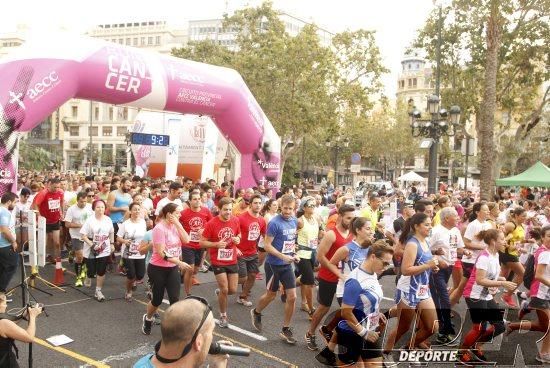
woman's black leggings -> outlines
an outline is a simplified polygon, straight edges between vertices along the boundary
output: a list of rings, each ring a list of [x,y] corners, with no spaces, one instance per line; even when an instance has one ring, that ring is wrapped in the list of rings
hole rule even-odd
[[[177,266],[169,267],[163,267],[154,265],[150,263],[147,270],[149,281],[152,287],[152,298],[151,302],[153,306],[157,307],[161,305],[165,291],[167,292],[170,305],[173,304],[179,300],[181,287],[180,282],[180,278],[181,278],[179,270]]]
[[[87,270],[87,276],[88,278],[92,278],[96,276],[104,276],[106,272],[107,266],[108,256],[104,256],[106,257],[94,258],[89,258],[85,259],[85,262]]]

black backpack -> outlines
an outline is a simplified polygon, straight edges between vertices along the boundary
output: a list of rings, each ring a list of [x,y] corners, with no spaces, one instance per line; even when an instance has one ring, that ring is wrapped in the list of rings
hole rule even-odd
[[[530,254],[527,259],[526,263],[525,264],[525,270],[523,278],[523,282],[524,286],[528,289],[530,289],[533,280],[535,275],[535,258],[533,254]]]

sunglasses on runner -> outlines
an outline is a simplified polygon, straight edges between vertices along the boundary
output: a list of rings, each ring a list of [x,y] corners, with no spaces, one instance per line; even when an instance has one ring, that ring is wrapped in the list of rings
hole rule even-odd
[[[188,295],[184,300],[193,299],[198,301],[205,305],[203,316],[189,343],[183,348],[182,353],[179,358],[175,359],[167,359],[159,356],[158,352],[160,348],[160,340],[155,346],[155,354],[158,360],[165,364],[172,363],[182,358],[187,354],[188,354],[200,331],[208,316],[212,310],[207,300],[199,296]]]

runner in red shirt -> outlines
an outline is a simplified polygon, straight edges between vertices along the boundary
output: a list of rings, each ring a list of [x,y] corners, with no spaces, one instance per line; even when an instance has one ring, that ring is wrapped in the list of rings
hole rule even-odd
[[[214,198],[214,203],[217,207],[219,204],[220,198],[229,197],[229,193],[228,191],[229,187],[228,183],[224,182],[224,184],[223,182],[218,190],[216,190]]]
[[[349,229],[355,213],[355,206],[344,204],[338,208],[338,217],[335,228],[326,232],[319,245],[317,255],[320,265],[318,276],[319,285],[317,298],[318,300],[318,306],[313,315],[309,330],[306,334],[306,340],[310,345],[310,340],[314,340],[312,346],[314,345],[315,330],[330,309],[336,290],[339,278],[346,278],[343,273],[338,275],[333,273],[328,265],[332,257],[337,250],[352,240],[353,236]],[[322,326],[321,331],[325,340],[329,333]]]
[[[194,276],[198,272],[204,251],[199,244],[201,234],[206,224],[213,218],[208,208],[201,206],[201,194],[195,191],[190,193],[190,206],[182,212],[179,220],[185,230],[189,235],[190,239],[189,243],[183,244],[182,249],[183,261],[194,267],[184,274],[184,290],[186,295],[190,295]]]
[[[33,200],[32,209],[39,212],[40,216],[45,217],[46,221],[47,244],[49,245],[50,249],[53,247],[53,258],[50,254],[47,258],[50,263],[55,263],[55,258],[60,257],[60,221],[63,216],[63,203],[64,193],[60,189],[60,180],[57,178],[50,178],[48,181],[48,188],[38,193]]]
[[[202,247],[209,248],[211,262],[219,288],[215,290],[218,298],[220,314],[219,327],[224,328],[228,328],[227,313],[227,296],[235,293],[237,289],[238,276],[237,249],[236,245],[240,243],[240,227],[238,218],[232,216],[233,199],[225,197],[220,200],[218,205],[219,211],[219,215],[208,222],[205,227],[199,243]]]
[[[262,206],[262,200],[259,194],[251,196],[248,210],[242,214],[238,216],[240,224],[240,229],[242,237],[241,241],[237,247],[239,251],[238,257],[239,275],[239,284],[243,285],[241,294],[238,298],[237,302],[248,307],[252,306],[252,302],[248,299],[251,290],[255,282],[259,269],[258,247],[257,247],[260,235],[265,236],[266,230],[266,223],[264,218],[260,214]]]

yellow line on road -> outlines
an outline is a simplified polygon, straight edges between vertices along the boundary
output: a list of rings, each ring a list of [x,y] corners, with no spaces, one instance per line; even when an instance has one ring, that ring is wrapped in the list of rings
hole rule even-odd
[[[293,364],[282,359],[251,346],[229,337],[224,335],[217,332],[213,332],[214,335],[231,342],[242,346],[249,349],[254,352],[267,358],[288,366],[290,368],[297,368],[297,365]],[[133,299],[136,301],[146,306],[148,303],[137,299]],[[164,310],[159,307],[157,311],[164,312]]]
[[[109,368],[110,366],[98,361],[88,357],[82,355],[70,350],[60,347],[53,346],[46,341],[35,337],[35,342],[40,345],[68,356],[77,360],[79,360],[95,367],[102,368]]]

